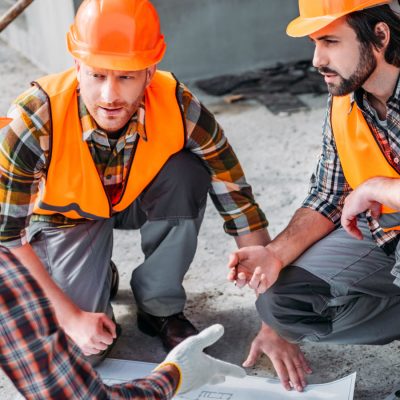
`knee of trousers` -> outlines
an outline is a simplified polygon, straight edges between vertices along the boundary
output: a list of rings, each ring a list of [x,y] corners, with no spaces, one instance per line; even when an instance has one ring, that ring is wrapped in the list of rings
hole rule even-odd
[[[279,284],[276,283],[264,293],[259,296],[256,302],[256,308],[263,322],[264,322],[279,334],[284,337],[292,337],[291,331],[295,321],[293,306],[290,301],[291,300],[282,296],[279,292]]]
[[[183,150],[170,157],[170,158],[142,195],[140,200],[142,210],[146,213],[148,220],[155,220],[173,218],[197,218],[201,209],[205,206],[208,192],[211,184],[211,177],[203,162],[195,155],[189,151]]]

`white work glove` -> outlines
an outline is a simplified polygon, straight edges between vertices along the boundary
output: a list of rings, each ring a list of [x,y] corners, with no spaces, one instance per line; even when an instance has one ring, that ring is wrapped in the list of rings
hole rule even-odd
[[[223,335],[224,331],[223,325],[215,324],[205,329],[197,335],[187,338],[172,350],[167,356],[163,363],[158,366],[157,369],[161,368],[166,365],[173,365],[180,371],[180,380],[176,393],[184,393],[198,388],[206,384],[224,383],[226,375],[240,378],[244,378],[246,374],[245,370],[240,367],[214,358],[204,353],[203,349],[213,344]]]

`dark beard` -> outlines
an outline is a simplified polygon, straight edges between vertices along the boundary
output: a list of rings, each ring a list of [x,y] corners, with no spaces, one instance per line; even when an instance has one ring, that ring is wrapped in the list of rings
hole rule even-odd
[[[338,75],[341,79],[340,85],[327,84],[328,90],[332,95],[337,96],[342,96],[347,95],[353,92],[361,87],[368,79],[375,70],[377,65],[377,62],[372,50],[371,46],[367,44],[360,44],[360,59],[355,71],[348,79],[343,78],[339,73]],[[337,74],[337,72],[325,67],[321,67],[318,71],[327,73],[332,72]]]

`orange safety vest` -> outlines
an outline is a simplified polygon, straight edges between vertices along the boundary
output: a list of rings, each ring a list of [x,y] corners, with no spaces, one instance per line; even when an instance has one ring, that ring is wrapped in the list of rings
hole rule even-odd
[[[112,213],[122,211],[134,201],[159,172],[170,156],[181,150],[185,141],[185,128],[182,111],[176,95],[178,83],[171,73],[157,71],[151,83],[145,91],[146,126],[147,140],[139,137],[135,154],[131,159],[124,188],[120,200],[115,204],[111,204],[98,173],[87,143],[82,138],[82,129],[78,111],[77,88],[78,84],[74,67],[59,74],[46,76],[35,82],[47,95],[50,103],[51,119],[51,136],[50,159],[47,175],[43,180],[33,213],[49,215],[59,213],[71,218],[80,218],[97,219],[110,217]]]
[[[333,97],[331,113],[331,124],[340,160],[344,173],[346,179],[352,189],[354,189],[368,179],[379,176],[399,179],[400,175],[390,164],[382,152],[373,135],[360,109],[355,102],[352,106],[350,95],[341,97]],[[385,231],[396,230],[400,230],[400,212],[392,209],[382,204],[382,212],[379,222],[381,226]]]

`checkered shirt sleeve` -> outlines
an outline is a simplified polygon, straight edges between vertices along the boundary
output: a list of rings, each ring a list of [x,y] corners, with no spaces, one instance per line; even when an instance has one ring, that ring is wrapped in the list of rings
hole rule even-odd
[[[343,170],[340,161],[331,127],[330,118],[331,98],[329,98],[323,128],[323,135],[322,150],[319,157],[316,169],[311,177],[308,195],[304,201],[302,207],[312,209],[320,213],[332,221],[335,225],[339,225],[345,198],[350,193],[351,189],[345,178]]]
[[[27,399],[43,400],[98,399],[145,399],[149,400],[170,399],[174,393],[174,382],[172,376],[162,371],[155,372],[146,378],[112,386],[105,385],[77,347],[57,324],[53,310],[42,290],[30,274],[6,249],[0,247],[0,365],[23,396]]]
[[[186,148],[199,157],[203,162],[211,175],[211,183],[210,196],[219,213],[224,219],[224,231],[233,236],[239,236],[265,228],[268,224],[266,217],[254,198],[250,184],[246,180],[242,167],[223,130],[216,120],[214,115],[181,83],[178,96],[181,96],[181,102],[186,122],[187,133]]]

